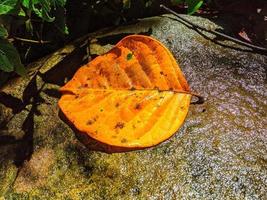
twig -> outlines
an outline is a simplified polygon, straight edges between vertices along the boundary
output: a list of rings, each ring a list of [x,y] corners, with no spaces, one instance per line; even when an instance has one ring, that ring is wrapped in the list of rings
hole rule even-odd
[[[207,32],[211,33],[215,35],[220,36],[227,39],[237,43],[253,49],[267,52],[267,48],[262,47],[248,43],[238,39],[225,34],[217,31],[208,29],[199,25],[193,23],[186,19],[182,17],[177,13],[169,8],[162,4],[159,6],[164,9],[170,13],[174,15],[178,18],[184,22],[188,24],[194,28]]]
[[[37,41],[37,40],[28,39],[17,37],[13,37],[13,39],[25,42],[38,44],[42,44],[51,43],[51,41],[45,41],[41,40]]]

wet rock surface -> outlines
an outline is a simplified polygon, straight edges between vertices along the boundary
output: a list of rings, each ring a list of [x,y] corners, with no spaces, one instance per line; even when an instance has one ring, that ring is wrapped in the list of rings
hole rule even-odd
[[[190,85],[192,90],[201,94],[207,99],[203,105],[191,105],[189,113],[183,126],[171,139],[155,147],[149,149],[124,153],[108,154],[86,148],[76,137],[71,128],[60,119],[57,102],[60,95],[57,90],[77,69],[82,63],[87,47],[78,47],[82,42],[75,43],[32,65],[31,79],[18,79],[12,81],[2,88],[0,96],[0,196],[5,199],[154,199],[267,199],[267,100],[266,77],[267,56],[251,52],[233,43],[225,41],[218,41],[213,36],[208,34],[204,36],[174,20],[169,16],[156,17],[143,20],[137,24],[91,35],[98,38],[89,48],[96,55],[98,51],[102,53],[124,35],[128,33],[145,33],[150,34],[165,44],[173,53],[181,67]],[[219,28],[211,21],[198,17],[186,17],[194,22],[212,29]],[[214,39],[223,45],[215,44]],[[92,48],[97,45],[97,50]]]

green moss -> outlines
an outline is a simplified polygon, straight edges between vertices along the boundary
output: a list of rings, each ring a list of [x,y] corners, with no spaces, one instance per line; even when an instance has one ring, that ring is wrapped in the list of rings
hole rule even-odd
[[[8,193],[9,193],[12,188],[14,182],[18,171],[16,167],[12,162],[7,160],[6,163],[0,163],[1,168],[0,169],[0,181],[1,179],[0,186],[0,197],[3,196],[4,196]]]

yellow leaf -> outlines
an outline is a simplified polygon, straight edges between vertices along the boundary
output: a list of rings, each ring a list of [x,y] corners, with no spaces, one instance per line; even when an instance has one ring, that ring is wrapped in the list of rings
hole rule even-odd
[[[78,130],[103,143],[113,146],[133,149],[149,147],[156,145],[172,136],[179,128],[182,124],[187,114],[191,98],[191,94],[187,82],[174,58],[167,48],[157,40],[147,36],[136,35],[132,35],[124,38],[111,50],[107,53],[96,58],[78,70],[70,82],[61,88],[62,96],[59,102],[59,106],[67,118]]]

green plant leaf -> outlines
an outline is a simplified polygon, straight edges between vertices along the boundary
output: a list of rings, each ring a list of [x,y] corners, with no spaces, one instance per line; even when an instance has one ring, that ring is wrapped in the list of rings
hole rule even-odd
[[[55,1],[55,5],[58,6],[64,7],[66,3],[66,0],[53,0]]]
[[[64,34],[68,35],[69,34],[69,30],[66,24],[65,24],[64,28],[64,32],[63,30]]]
[[[25,76],[26,74],[26,70],[21,62],[20,57],[15,47],[10,43],[6,40],[0,39],[0,68],[2,71],[9,72],[14,71],[18,74],[22,76]]]
[[[188,6],[188,7],[187,11],[189,15],[193,14],[194,13],[200,8],[203,3],[203,0],[186,0],[186,2]]]
[[[123,0],[123,8],[125,9],[129,9],[131,6],[131,0]]]
[[[66,11],[64,7],[58,7],[56,12],[55,15],[55,19],[54,23],[55,27],[59,30],[61,34],[69,34],[67,25],[66,24],[66,20],[65,15]]]
[[[18,1],[19,0],[0,0],[0,15],[9,13],[9,12],[15,8]]]
[[[28,13],[33,12],[39,17],[46,21],[47,22],[54,22],[55,27],[58,29],[61,34],[69,34],[67,25],[66,27],[66,22],[65,15],[66,11],[64,7],[66,3],[66,0],[22,0],[22,4],[28,11]],[[26,28],[28,32],[33,33],[33,27],[30,19],[29,19],[25,22],[26,24]],[[56,10],[53,17],[51,17],[51,11],[52,9]]]
[[[27,32],[31,33],[32,36],[33,34],[33,27],[30,19],[29,19],[25,21],[25,24]]]
[[[0,70],[4,71],[5,72],[11,72],[15,69],[14,68],[12,64],[6,55],[4,51],[3,53],[0,49]]]
[[[48,22],[53,22],[55,18],[50,16],[51,6],[51,5],[53,6],[56,4],[54,0],[23,0],[22,3],[22,5],[31,11],[32,11],[39,17]],[[62,4],[63,0],[58,0],[56,1],[58,4]]]
[[[49,13],[51,10],[51,2],[50,2],[46,0],[38,0],[38,4],[39,4],[41,8],[40,9],[36,8],[34,4],[33,5],[33,10],[37,16],[38,16],[44,20],[48,22],[53,22],[55,18],[54,17],[50,17]]]
[[[30,0],[22,0],[22,5],[27,8],[30,9],[31,9],[31,4]]]
[[[1,26],[0,24],[0,38],[6,38],[8,36],[8,32],[7,31],[2,24]]]
[[[20,65],[16,65],[15,68],[15,70],[14,70],[18,75],[26,77],[28,76],[27,73],[27,71],[23,64],[22,64],[20,60],[18,61],[20,61]],[[19,59],[19,56],[18,57]]]
[[[18,15],[18,16],[25,17],[26,15],[26,13],[21,9],[20,8]]]

